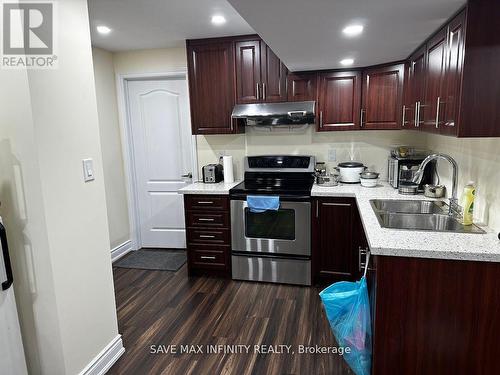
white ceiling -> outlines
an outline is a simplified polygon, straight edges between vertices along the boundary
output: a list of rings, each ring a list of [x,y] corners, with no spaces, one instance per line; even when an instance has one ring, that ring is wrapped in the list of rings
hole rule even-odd
[[[354,58],[354,66],[362,67],[406,58],[413,50],[462,6],[466,0],[244,0],[228,0],[239,13],[270,46],[273,51],[281,58],[291,71],[340,68],[339,61],[345,58]],[[349,39],[342,35],[342,29],[353,21],[364,24],[364,31],[361,36]]]
[[[226,0],[88,0],[89,7],[92,43],[95,46],[112,51],[119,51],[137,49],[173,47],[184,45],[186,39],[248,34],[254,33],[254,31]],[[227,21],[224,25],[218,26],[211,25],[211,17],[214,13],[224,15]],[[107,35],[101,35],[96,32],[96,26],[102,24],[111,28],[112,32]]]
[[[465,0],[227,0],[89,0],[90,19],[93,45],[113,51],[181,46],[186,38],[199,38],[259,33],[291,71],[340,68],[339,61],[345,58],[355,59],[354,67],[367,66],[406,58],[415,48],[465,3]],[[349,39],[342,35],[341,29],[352,22],[358,22],[364,24],[364,31],[361,36]],[[220,26],[212,25],[210,19],[213,14],[223,14],[228,22]],[[95,27],[101,24],[111,27],[112,33],[103,36],[97,33]]]

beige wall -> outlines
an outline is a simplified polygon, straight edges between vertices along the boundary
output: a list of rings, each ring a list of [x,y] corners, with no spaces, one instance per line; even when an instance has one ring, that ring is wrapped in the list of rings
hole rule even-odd
[[[116,74],[147,73],[162,73],[179,70],[187,68],[187,61],[186,50],[183,46],[176,48],[153,49],[118,52],[113,54],[114,69]]]
[[[451,155],[457,162],[459,167],[458,196],[460,198],[463,187],[468,181],[472,180],[476,182],[477,189],[476,194],[476,202],[474,208],[474,216],[476,221],[486,223],[496,231],[500,231],[500,138],[457,139],[457,138],[434,135],[428,135],[427,140],[428,148],[435,151]],[[451,195],[451,168],[447,162],[441,161],[438,168],[442,182],[448,187],[448,191]]]
[[[58,70],[0,71],[0,101],[5,104],[0,114],[0,212],[8,229],[15,279],[15,289],[27,359],[30,374],[77,374],[118,335],[110,255],[107,217],[91,51],[87,2],[83,0],[59,0],[56,21],[62,34],[59,39]],[[82,158],[94,158],[96,181],[89,183],[83,183]]]
[[[127,197],[126,180],[124,169],[119,120],[117,105],[116,76],[127,74],[162,73],[183,70],[187,68],[186,51],[184,47],[176,48],[140,50],[113,53],[97,48],[93,48],[93,60],[95,76],[95,81],[99,120],[99,124],[104,172],[104,179],[106,190],[106,198],[109,227],[110,245],[110,250],[130,239],[130,230]]]
[[[99,128],[103,163],[103,167],[109,230],[110,248],[112,249],[130,239],[130,231],[127,202],[127,194],[125,180],[120,131],[119,127],[115,78],[112,53],[98,48],[92,49],[99,122]]]

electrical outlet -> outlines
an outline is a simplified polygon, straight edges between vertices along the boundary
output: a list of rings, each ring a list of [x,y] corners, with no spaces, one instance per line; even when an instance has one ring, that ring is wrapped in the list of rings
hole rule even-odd
[[[336,149],[332,148],[328,150],[328,161],[331,162],[335,162],[337,160],[336,155]]]

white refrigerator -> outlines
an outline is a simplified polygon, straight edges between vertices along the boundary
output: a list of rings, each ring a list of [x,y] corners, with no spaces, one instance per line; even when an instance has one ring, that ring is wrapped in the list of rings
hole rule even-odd
[[[13,286],[13,278],[6,233],[0,216],[0,248],[0,313],[0,374],[24,375],[27,374],[27,370],[17,311]]]

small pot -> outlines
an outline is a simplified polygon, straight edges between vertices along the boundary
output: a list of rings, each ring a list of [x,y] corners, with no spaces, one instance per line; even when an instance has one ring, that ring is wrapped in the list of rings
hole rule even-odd
[[[444,196],[445,192],[445,186],[443,185],[437,185],[427,184],[425,185],[424,186],[424,194],[426,197],[433,198],[441,198]]]
[[[380,174],[376,172],[368,171],[367,170],[361,173],[360,174],[360,178],[363,179],[378,179],[379,175]]]
[[[378,184],[378,178],[365,178],[361,177],[360,180],[362,186],[365,187],[376,187]]]
[[[418,189],[419,185],[417,183],[409,182],[400,182],[399,185],[398,189],[398,193],[404,195],[414,195],[418,194]]]
[[[340,182],[347,183],[360,183],[360,175],[366,168],[362,163],[356,162],[344,162],[339,164],[335,169],[339,171],[340,175]]]
[[[361,173],[360,174],[360,181],[362,186],[365,187],[376,187],[378,183],[378,181],[379,173],[368,171],[366,170]]]
[[[321,187],[328,187],[337,186],[338,184],[338,180],[337,175],[329,174],[325,174],[327,175],[319,176],[317,178],[317,185]]]

